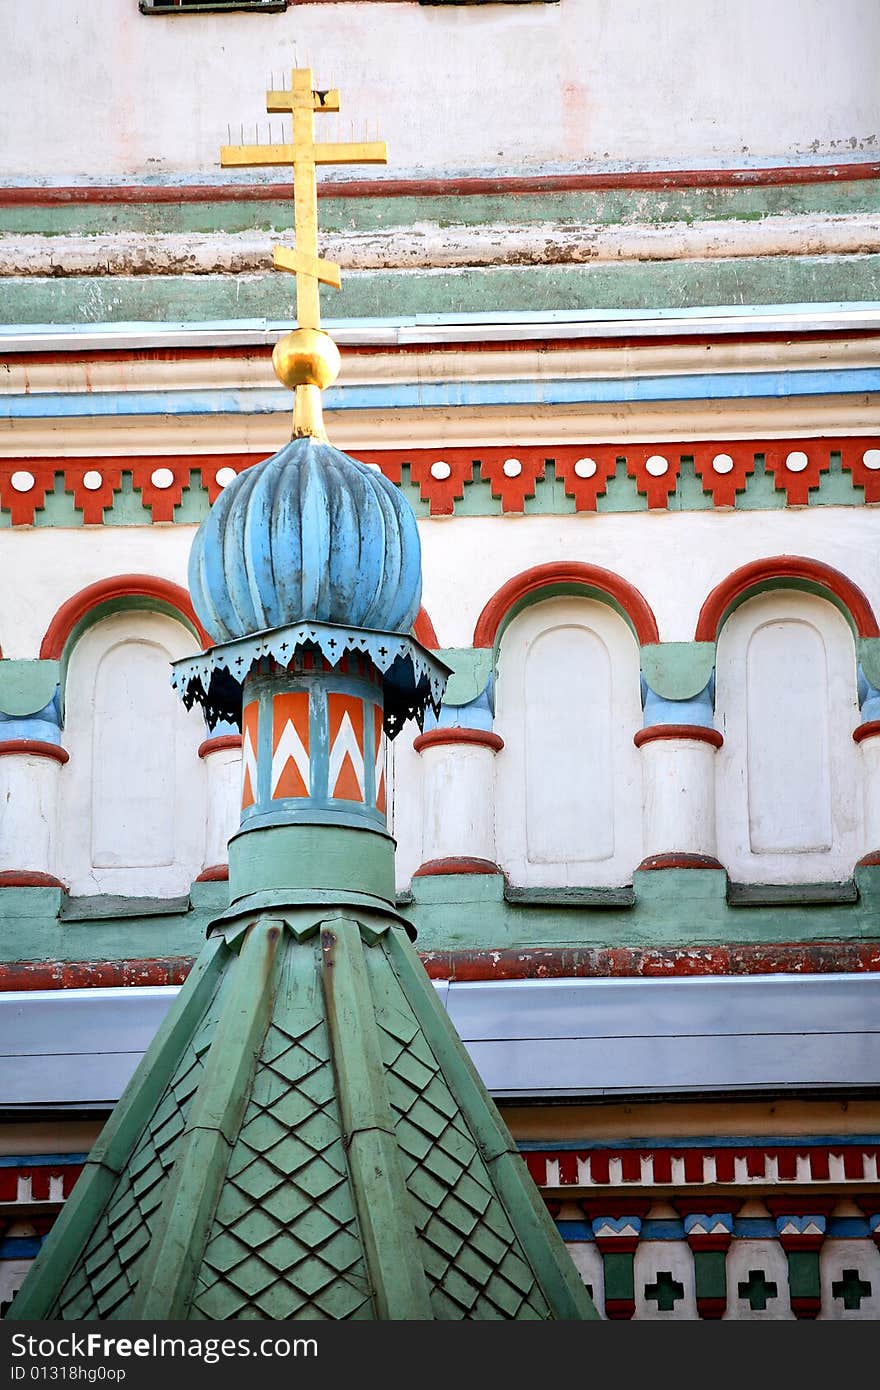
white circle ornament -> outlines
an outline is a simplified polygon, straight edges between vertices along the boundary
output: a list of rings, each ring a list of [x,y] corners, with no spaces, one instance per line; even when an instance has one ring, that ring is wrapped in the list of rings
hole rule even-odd
[[[236,470],[228,466],[224,466],[217,471],[216,478],[216,482],[219,487],[224,488],[228,486],[238,476]]]
[[[83,486],[90,491],[97,491],[103,484],[103,476],[98,470],[88,470],[83,477]]]
[[[174,474],[169,468],[156,468],[151,474],[151,483],[157,488],[163,490],[167,489],[173,485],[174,481]]]
[[[594,459],[586,456],[577,460],[574,465],[574,472],[576,476],[582,479],[593,477],[597,471],[597,465]]]
[[[802,472],[808,467],[809,461],[807,454],[802,451],[793,451],[786,456],[786,468],[790,471],[796,473]]]
[[[721,453],[713,457],[712,464],[713,471],[718,474],[725,475],[731,473],[734,467],[734,461],[731,456],[725,453]]]
[[[451,475],[451,468],[448,463],[442,460],[438,460],[431,465],[430,472],[433,478],[440,481],[448,479]]]
[[[35,478],[33,474],[25,470],[20,470],[13,473],[10,480],[13,489],[20,493],[26,493],[32,490],[35,484]]]
[[[660,477],[667,473],[669,466],[668,461],[663,455],[652,455],[647,460],[645,466],[648,473],[654,477]]]
[[[512,457],[505,460],[502,466],[504,475],[509,478],[514,478],[520,476],[523,470],[523,466],[520,460]]]
[[[880,469],[880,449],[868,449],[863,453],[862,460],[865,467],[872,471]]]

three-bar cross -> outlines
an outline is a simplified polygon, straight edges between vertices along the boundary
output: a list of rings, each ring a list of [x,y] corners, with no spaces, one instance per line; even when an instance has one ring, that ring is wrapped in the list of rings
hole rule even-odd
[[[320,325],[319,282],[341,288],[339,266],[318,256],[317,193],[316,166],[320,164],[383,164],[387,162],[386,142],[316,142],[314,136],[314,116],[316,112],[339,111],[339,90],[320,91],[314,89],[311,69],[293,69],[291,90],[267,91],[267,109],[269,113],[292,112],[293,135],[291,144],[223,146],[221,150],[221,167],[244,167],[292,165],[294,178],[295,251],[278,245],[273,250],[274,266],[296,274],[297,321],[300,328],[318,329]]]

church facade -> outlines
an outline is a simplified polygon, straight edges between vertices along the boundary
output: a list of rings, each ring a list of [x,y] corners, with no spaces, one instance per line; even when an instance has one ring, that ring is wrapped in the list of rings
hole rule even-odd
[[[170,665],[210,645],[186,590],[194,531],[232,479],[290,438],[290,396],[271,379],[271,347],[295,319],[292,280],[266,268],[293,221],[284,170],[219,170],[220,144],[286,138],[259,96],[305,60],[345,104],[320,118],[327,140],[388,138],[389,168],[327,171],[319,188],[320,254],[342,266],[342,289],[321,296],[344,366],[324,405],[333,444],[382,470],[417,513],[425,584],[413,635],[453,670],[441,710],[390,743],[384,773],[401,911],[440,997],[512,1132],[600,1314],[610,1318],[876,1318],[880,1313],[880,582],[878,576],[880,282],[875,12],[859,0],[702,11],[684,5],[386,3],[159,5],[100,0],[36,40],[32,9],[9,6],[4,85],[9,136],[0,155],[0,300],[3,304],[0,451],[0,1054],[0,1301],[9,1301],[228,895],[228,847],[255,758],[247,731],[184,711],[170,685]],[[30,98],[39,62],[58,76],[59,104],[37,122]]]

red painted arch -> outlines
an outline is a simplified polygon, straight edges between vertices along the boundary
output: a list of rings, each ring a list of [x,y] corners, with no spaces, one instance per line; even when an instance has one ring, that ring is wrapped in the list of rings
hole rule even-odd
[[[414,638],[426,648],[435,650],[439,648],[439,642],[431,619],[426,610],[421,606],[414,622],[412,631]]]
[[[197,619],[188,592],[182,587],[172,582],[155,576],[139,574],[126,574],[98,581],[84,588],[67,600],[58,610],[49,625],[42,642],[39,654],[41,658],[59,659],[77,623],[92,610],[102,604],[121,598],[130,597],[151,598],[177,611],[186,622],[195,628],[204,649],[212,645],[212,640]]]
[[[658,627],[652,610],[639,590],[615,573],[587,563],[572,561],[559,561],[535,566],[513,577],[498,590],[483,608],[474,631],[473,646],[480,648],[492,647],[505,617],[512,607],[530,593],[559,583],[596,591],[614,601],[629,617],[641,645],[659,642]]]
[[[737,569],[713,589],[704,602],[699,615],[694,636],[695,641],[714,641],[732,605],[748,596],[749,592],[775,579],[796,580],[823,588],[829,596],[847,609],[859,636],[869,638],[880,636],[880,628],[868,598],[856,584],[835,568],[822,562],[799,556],[782,555],[756,560]]]

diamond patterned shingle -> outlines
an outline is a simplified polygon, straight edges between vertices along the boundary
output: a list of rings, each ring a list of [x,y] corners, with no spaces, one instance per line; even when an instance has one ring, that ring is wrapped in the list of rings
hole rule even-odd
[[[150,1242],[155,1218],[162,1201],[164,1181],[173,1164],[191,1101],[197,1089],[222,1005],[223,984],[230,980],[231,971],[218,987],[163,1096],[154,1111],[93,1232],[83,1256],[49,1316],[62,1319],[117,1318],[127,1317],[128,1305],[135,1288],[141,1258]]]
[[[519,1200],[508,1180],[503,1201],[453,1089],[462,1085],[462,1065],[442,1035],[445,1015],[416,1014],[436,1001],[427,978],[398,972],[399,959],[385,934],[346,922],[343,934],[301,940],[283,929],[277,969],[255,990],[250,976],[239,976],[247,958],[230,951],[218,986],[160,1100],[148,1120],[60,1295],[45,1316],[79,1320],[129,1317],[143,1305],[134,1302],[144,1258],[156,1238],[149,1297],[164,1297],[162,1212],[184,1213],[216,1193],[192,1227],[197,1274],[193,1285],[167,1280],[179,1294],[175,1315],[198,1319],[373,1319],[401,1306],[438,1319],[548,1319],[554,1315],[504,1204]],[[194,1096],[203,1080],[198,1136],[212,1135],[205,1179],[177,1160]],[[227,1055],[248,989],[265,1009],[245,1054]],[[332,943],[341,939],[358,968],[339,986]],[[239,1078],[246,1095],[231,1087],[222,1109],[212,1111],[219,1073]],[[360,1137],[347,1152],[342,1114],[367,1141],[368,1162]],[[357,1211],[373,1221],[370,1267]],[[392,1178],[393,1220],[384,1221],[370,1201],[387,1202]],[[447,1078],[419,1020],[420,1016],[451,1072]],[[361,1070],[350,1065],[352,1057],[371,1059]],[[179,1206],[183,1182],[192,1206]]]
[[[251,1096],[227,1169],[226,1180],[205,1252],[193,1313],[194,1317],[319,1318],[373,1317],[372,1304],[344,1154],[329,1039],[319,981],[316,939],[310,946],[298,946],[288,952],[271,1022],[261,1051]]]
[[[376,950],[366,952],[388,1087],[409,1194],[413,1201],[424,1266],[431,1286],[431,1302],[436,1318],[547,1318],[552,1316],[465,1121],[395,974],[379,962]]]

